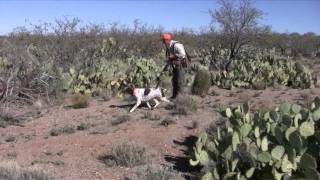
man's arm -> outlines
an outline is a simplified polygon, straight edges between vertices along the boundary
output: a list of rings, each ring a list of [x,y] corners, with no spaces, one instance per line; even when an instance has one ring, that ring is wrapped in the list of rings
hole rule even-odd
[[[174,47],[174,51],[175,53],[174,55],[177,60],[177,58],[181,59],[186,58],[186,52],[184,47],[183,44],[179,43],[176,43]]]

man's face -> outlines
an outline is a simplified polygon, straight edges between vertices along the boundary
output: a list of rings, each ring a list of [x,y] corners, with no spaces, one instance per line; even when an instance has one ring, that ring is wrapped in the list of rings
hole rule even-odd
[[[163,40],[163,44],[167,47],[170,45],[170,40]]]

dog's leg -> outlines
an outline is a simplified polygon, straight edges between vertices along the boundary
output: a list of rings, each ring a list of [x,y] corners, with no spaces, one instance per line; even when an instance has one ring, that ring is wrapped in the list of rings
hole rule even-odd
[[[135,105],[130,111],[130,113],[134,111],[141,103],[141,102],[142,101],[138,100]]]
[[[152,108],[156,108],[160,103],[157,99],[154,99],[155,104],[156,103],[154,107]]]
[[[171,103],[171,101],[170,101],[165,97],[161,97],[160,100],[168,103]]]
[[[148,100],[146,103],[149,109],[153,109],[152,108],[150,104]]]

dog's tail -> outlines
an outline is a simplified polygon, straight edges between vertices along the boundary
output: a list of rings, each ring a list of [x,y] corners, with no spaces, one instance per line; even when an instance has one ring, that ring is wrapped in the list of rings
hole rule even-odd
[[[157,83],[155,89],[156,89],[160,86],[161,82],[161,81],[160,77],[157,77]]]

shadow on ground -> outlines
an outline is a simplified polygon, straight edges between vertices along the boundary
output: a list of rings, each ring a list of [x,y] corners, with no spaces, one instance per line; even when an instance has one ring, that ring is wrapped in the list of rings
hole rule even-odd
[[[165,155],[165,160],[173,165],[173,169],[183,174],[184,178],[188,180],[196,180],[195,174],[199,173],[200,169],[199,167],[193,167],[189,165],[189,154],[191,153],[193,145],[194,145],[197,139],[197,137],[195,136],[187,136],[182,142],[175,140],[173,140],[174,144],[178,145],[179,149],[183,152],[183,155],[181,156],[177,156]]]
[[[116,105],[115,104],[111,105],[108,106],[111,108],[121,108],[125,109],[128,108],[132,108],[135,104],[136,103],[132,103],[128,104]],[[146,103],[144,103],[144,102],[140,104],[138,108],[145,107],[143,108],[148,107]],[[153,105],[152,103],[151,105]]]

